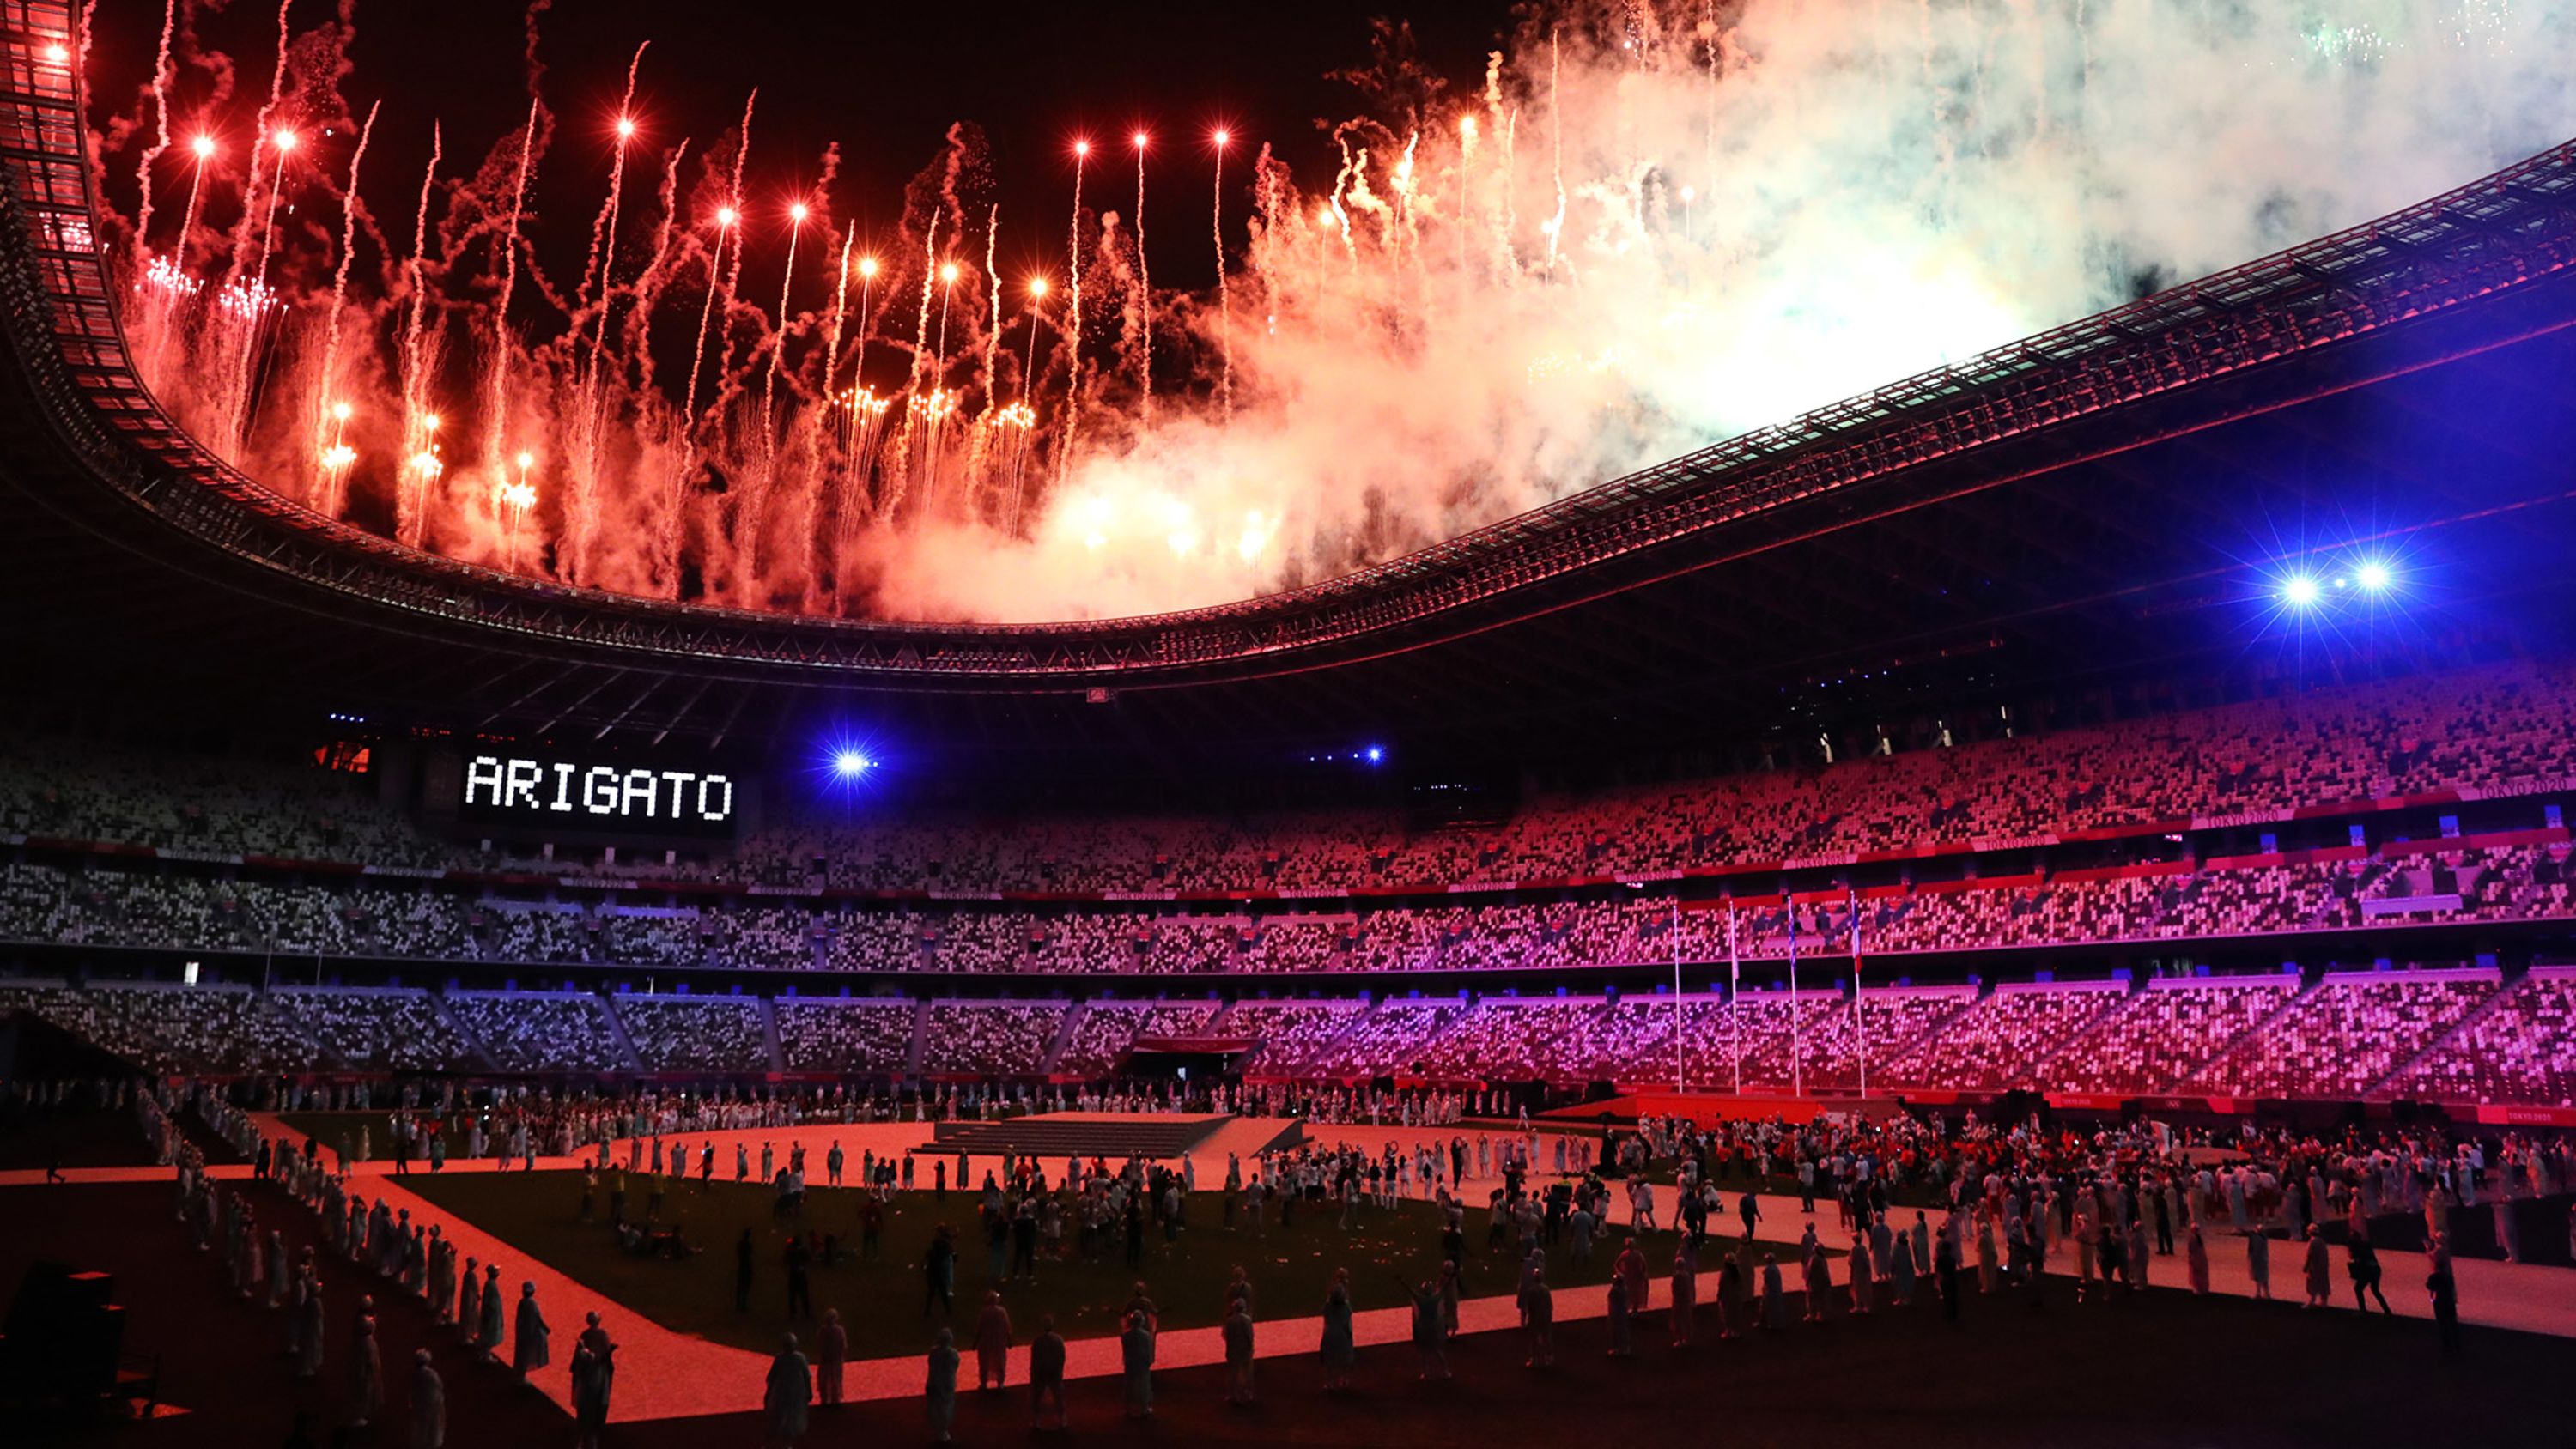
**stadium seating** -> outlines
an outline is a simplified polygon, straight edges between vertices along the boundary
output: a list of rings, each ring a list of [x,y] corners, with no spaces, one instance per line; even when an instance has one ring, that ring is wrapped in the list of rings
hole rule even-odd
[[[2330,973],[2317,985],[2186,1080],[2184,1090],[2218,1097],[2353,1099],[2426,1049],[2497,992],[2500,975],[2489,969]]]
[[[930,1003],[922,1025],[921,1070],[928,1075],[988,1077],[1034,1075],[1042,1070],[1070,1009],[1065,1003],[984,1003],[941,1000]]]
[[[127,753],[94,742],[12,737],[0,755],[0,936],[32,967],[96,980],[2,997],[153,1068],[230,1072],[469,1070],[737,1075],[772,1071],[1090,1078],[1113,1071],[1138,1033],[1242,1035],[1256,1075],[1684,1083],[1774,1093],[1872,1088],[2347,1098],[2361,1093],[2554,1104],[2568,1096],[2568,987],[2544,971],[2503,990],[2496,971],[2169,977],[2142,986],[2028,980],[2055,949],[2110,943],[2229,942],[2400,925],[2576,919],[2576,861],[2549,805],[2576,773],[2576,667],[2522,662],[1805,769],[1527,799],[1506,819],[1427,829],[1386,811],[817,822],[788,811],[710,859],[527,858],[437,840],[345,772]],[[630,994],[648,973],[867,973],[866,989],[922,993],[921,976],[979,976],[975,991],[1051,990],[1067,1001],[903,1001],[400,989],[244,989],[290,958],[300,980],[509,979],[512,967],[595,966],[592,988]],[[1553,973],[1729,960],[1755,965],[1744,994],[1638,995],[1638,970],[1561,997]],[[2360,841],[2314,826],[2290,853],[2254,855],[2247,822],[2414,792],[2435,803],[2373,812]],[[1348,976],[1436,973],[1485,994],[1379,1000],[1195,1001],[1199,989],[1358,991]],[[1856,1003],[1838,978],[1791,998],[1768,985],[1794,950],[1848,979],[1857,945],[1869,980],[2002,974],[2002,987],[1874,987]],[[1767,892],[1873,850],[1862,894]],[[202,989],[119,979],[174,975],[179,954],[212,957]],[[2153,831],[2137,842],[2033,844],[2123,826]],[[1614,877],[1702,871],[1680,890]],[[1076,1007],[1099,977],[1144,983]],[[2221,967],[2290,954],[2240,943]],[[1917,863],[1942,846],[1977,848],[1973,861]],[[1962,969],[1960,953],[2025,951]]]
[[[1469,1011],[1469,1004],[1454,997],[1440,1000],[1403,999],[1386,1001],[1350,1024],[1349,1028],[1305,1058],[1305,1074],[1323,1078],[1370,1077],[1411,1070],[1432,1047],[1441,1032]]]
[[[2556,1107],[2576,1106],[2576,966],[2543,966],[2499,996],[2374,1091],[2372,1096],[2481,1104],[2509,1103]]]
[[[614,1006],[636,1058],[646,1071],[692,1073],[758,1073],[771,1066],[758,998],[627,995],[615,998]]]
[[[911,1001],[779,998],[772,1006],[784,1064],[789,1071],[844,1073],[859,1075],[898,1075],[910,1062],[920,1008]]]
[[[1431,1079],[1511,1082],[1542,1080],[1563,1084],[1590,1080],[1608,1055],[1607,1003],[1600,997],[1533,998],[1488,997],[1425,1047],[1414,1068]]]
[[[1367,1010],[1362,1002],[1344,1000],[1264,1001],[1236,1001],[1209,1024],[1209,1036],[1251,1040],[1257,1043],[1242,1063],[1246,1073],[1290,1077],[1306,1074],[1312,1063]]]
[[[2208,979],[2170,978],[2151,981],[2045,1060],[2039,1074],[2042,1085],[2056,1091],[2141,1094],[2166,1092],[2283,1008],[2299,991],[2296,977],[2273,975]]]
[[[2449,1103],[2567,1106],[2576,1095],[2576,967],[2540,967],[2506,990],[2493,969],[2428,968],[2328,974],[2311,986],[2290,975],[2161,978],[2133,991],[2120,982],[2006,983],[1980,998],[1975,987],[1875,987],[1857,1002],[1841,990],[1684,995],[1268,1000],[989,1001],[559,993],[280,986],[275,989],[0,979],[0,1016],[22,1009],[151,1070],[217,1075],[435,1071],[539,1076],[640,1071],[681,1077],[740,1078],[773,1071],[870,1077],[1101,1079],[1118,1071],[1138,1037],[1186,1037],[1245,1042],[1244,1074],[1257,1080],[1340,1080],[1391,1075],[1445,1084],[1666,1085],[1763,1095],[1846,1095],[1861,1089],[1856,1047],[1866,1034],[1871,1092],[1939,1090],[2323,1099],[2418,1098]]]
[[[766,886],[958,891],[1310,890],[1615,876],[1816,855],[2004,842],[2444,790],[2498,797],[2576,775],[2576,747],[2562,723],[2576,705],[2576,669],[2514,661],[2432,678],[2361,683],[2296,696],[1833,765],[1530,801],[1499,825],[1417,832],[1393,814],[1349,811],[1226,819],[1142,816],[828,824],[783,817],[717,862],[582,864],[581,871],[625,878],[685,877]],[[371,781],[335,772],[215,761],[141,759],[89,744],[28,737],[0,751],[0,834],[149,847],[189,859],[327,859],[404,870],[517,864],[561,874],[561,863],[479,855],[439,840],[376,800]],[[1575,938],[1587,954],[1656,958],[1660,932],[1643,911]],[[1538,911],[1525,919],[1492,919],[1483,941],[1535,929],[1562,948],[1570,925]],[[2153,892],[2087,895],[2080,907],[2098,922],[2148,906]],[[1367,949],[1403,957],[1410,927],[1369,933]],[[2291,916],[2333,906],[2306,893]],[[2330,877],[2296,884],[2332,891]]]
[[[1886,1085],[1958,1090],[2000,1090],[2035,1086],[2037,1065],[2118,1005],[2126,989],[2122,983],[2006,983],[1954,1017],[1940,1030],[1893,1058],[1885,1069]]]
[[[446,1002],[459,1024],[472,1034],[494,1066],[502,1071],[523,1073],[604,1072],[632,1070],[635,1064],[619,1041],[601,1000],[583,993],[459,992],[447,995]]]
[[[1567,901],[1499,906],[1382,906],[1361,916],[1204,918],[1131,911],[820,909],[755,897],[685,908],[531,902],[487,892],[462,898],[430,887],[333,889],[272,881],[215,879],[155,868],[75,870],[24,862],[0,865],[0,939],[44,944],[307,956],[680,968],[1087,975],[1564,970],[1608,965],[1727,960],[1727,911],[1699,902],[1675,916],[1670,900]],[[2283,864],[2228,862],[2111,879],[2017,880],[1874,897],[1860,903],[1862,949],[1873,958],[1916,952],[2223,938],[2366,928],[2376,921],[2576,919],[2565,847],[2557,844]],[[1735,908],[1735,948],[1744,961],[1784,960],[1793,950],[1792,913],[1775,902]],[[1797,906],[1793,943],[1808,955],[1849,951],[1852,916],[1842,904]]]
[[[364,1071],[449,1070],[476,1060],[472,1042],[452,1025],[436,1000],[417,989],[278,989],[266,993],[268,1008],[298,1037],[313,1046],[308,1065]]]
[[[1973,987],[1876,988],[1862,993],[1857,1002],[1838,993],[1817,993],[1802,1000],[1795,1038],[1784,1026],[1759,1034],[1744,1061],[1743,1082],[1746,1091],[1788,1091],[1798,1085],[1808,1092],[1848,1093],[1860,1089],[1864,1060],[1873,1089],[1887,1084],[1887,1063],[1970,1006],[1977,993]],[[1778,1013],[1783,1023],[1790,1018],[1783,1003]],[[1776,1002],[1779,994],[1770,992],[1761,999]]]
[[[1085,1005],[1054,1071],[1060,1074],[1088,1078],[1104,1075],[1117,1065],[1138,1036],[1188,1036],[1203,1033],[1220,1008],[1216,1002],[1103,1002]]]

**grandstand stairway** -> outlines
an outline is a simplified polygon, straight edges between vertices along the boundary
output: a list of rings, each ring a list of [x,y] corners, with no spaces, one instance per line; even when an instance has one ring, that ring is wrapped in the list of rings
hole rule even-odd
[[[2450,1028],[2427,1041],[2420,1050],[2398,1061],[2389,1072],[2369,1085],[2360,1095],[2364,1100],[2373,1099],[2390,1083],[2401,1080],[2420,1063],[2446,1047],[2451,1041],[2470,1030],[2498,1008],[2528,976],[2528,972],[2518,975],[2508,973],[2491,994]]]
[[[1066,1011],[1058,1031],[1043,1057],[1039,1069],[1042,1074],[1051,1074],[1056,1071],[1063,1055],[1073,1042],[1078,1026],[1088,1009],[1088,1003],[1077,1002]]]
[[[938,1150],[993,1156],[1007,1150],[1046,1159],[1077,1155],[1118,1161],[1132,1154],[1152,1158],[1173,1158],[1189,1151],[1234,1120],[1230,1113],[1193,1116],[1071,1112],[1032,1115],[996,1121],[953,1121],[934,1124],[933,1141]]]
[[[2311,979],[2306,979],[2297,990],[2290,993],[2277,1010],[2229,1040],[2223,1047],[2206,1057],[2179,1077],[2165,1090],[2174,1094],[2196,1093],[2205,1090],[2201,1077],[2244,1050],[2275,1022],[2300,1008],[2312,996],[2325,987],[2325,978],[2321,975]]]
[[[1388,998],[1381,995],[1373,997],[1359,1010],[1350,1014],[1330,1036],[1322,1038],[1307,1049],[1304,1056],[1309,1060],[1320,1059],[1339,1049],[1342,1043],[1364,1024],[1375,1017]]]
[[[2101,1004],[2089,1015],[2067,1027],[2058,1037],[2039,1046],[2021,1062],[2017,1075],[2023,1081],[2037,1080],[2041,1071],[2065,1051],[2097,1030],[2116,1012],[2121,1011],[2138,988],[2133,984],[2129,989],[2100,992]]]
[[[426,991],[426,995],[433,1010],[447,1028],[469,1044],[471,1055],[467,1064],[472,1070],[495,1070],[496,1064],[491,1053],[479,1037],[460,1016],[451,1010],[441,994],[436,991]]]
[[[2230,1037],[2216,1049],[2181,1073],[2165,1090],[2179,1095],[2186,1083],[2213,1064],[2225,1058],[2285,1014],[2297,1008],[2302,1001],[2323,982],[2320,978],[2287,993],[2276,1009]]]
[[[1982,998],[1982,993],[1962,1000],[1957,1008],[1933,1020],[1921,1030],[1900,1039],[1872,1045],[1874,1061],[1883,1070],[1885,1064],[1900,1060],[1919,1046],[1937,1036],[1954,1023]],[[1868,1009],[1865,1000],[1862,1009],[1865,1015]]]
[[[913,1002],[913,1020],[903,1075],[908,1079],[917,1081],[921,1072],[925,1049],[924,1030],[929,1008],[927,1000]]]
[[[774,999],[762,996],[758,1001],[758,1013],[769,1070],[772,1074],[783,1075],[787,1070],[776,1020],[776,1007]]]
[[[635,1049],[613,997],[603,996],[597,998],[608,1030],[624,1059],[628,1071],[642,1073],[645,1069],[640,1055]]]

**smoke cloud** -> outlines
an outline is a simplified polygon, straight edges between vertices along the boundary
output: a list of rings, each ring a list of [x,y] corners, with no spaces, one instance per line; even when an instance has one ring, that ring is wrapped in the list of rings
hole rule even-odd
[[[1225,205],[1251,209],[1251,246],[1230,259],[1226,297],[1148,293],[1124,145],[1092,157],[1073,231],[1082,287],[1076,320],[1065,266],[1043,299],[986,271],[997,226],[1062,237],[1065,218],[1001,214],[981,134],[961,124],[908,193],[900,232],[844,271],[850,241],[822,214],[802,229],[786,318],[727,284],[752,238],[706,221],[733,197],[749,131],[717,141],[685,174],[676,155],[637,156],[601,294],[562,301],[538,278],[496,327],[489,279],[507,253],[512,135],[450,189],[431,259],[385,256],[377,296],[353,301],[323,378],[300,297],[258,338],[214,302],[227,250],[204,237],[128,317],[180,416],[284,492],[386,519],[435,395],[454,439],[526,439],[540,501],[517,513],[495,500],[508,468],[452,458],[422,503],[424,547],[590,586],[760,608],[921,619],[1030,620],[1113,616],[1207,605],[1340,575],[1695,448],[2406,205],[2576,133],[2576,2],[2279,4],[2194,0],[1869,0],[1849,5],[1675,0],[1534,10],[1471,85],[1418,73],[1395,35],[1357,78],[1373,112],[1338,127],[1335,174],[1299,178],[1246,137],[1230,151]],[[360,396],[351,477],[317,481],[310,420]],[[669,358],[710,315],[699,416],[683,416]],[[426,348],[399,342],[415,272],[434,293]],[[1153,249],[1210,244],[1157,200]],[[507,375],[508,419],[474,419],[475,379]],[[337,241],[319,226],[295,239],[321,277]],[[566,339],[599,335],[621,354],[593,371]],[[568,498],[598,522],[567,531]]]

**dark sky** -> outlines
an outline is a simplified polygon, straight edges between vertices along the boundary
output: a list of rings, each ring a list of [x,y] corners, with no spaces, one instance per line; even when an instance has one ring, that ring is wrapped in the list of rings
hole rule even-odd
[[[1329,179],[1330,147],[1315,122],[1359,110],[1357,93],[1324,74],[1369,59],[1372,16],[1410,20],[1424,60],[1457,83],[1470,83],[1510,13],[1508,0],[1305,0],[1292,5],[970,4],[612,3],[560,0],[541,19],[542,92],[563,127],[537,178],[540,249],[552,259],[584,233],[608,172],[610,124],[634,45],[650,39],[637,94],[648,142],[687,136],[694,156],[735,122],[749,88],[760,87],[747,199],[756,220],[764,194],[775,209],[814,172],[824,143],[839,140],[845,161],[833,212],[881,224],[895,215],[903,182],[934,158],[951,121],[979,122],[992,144],[1006,252],[1025,246],[1019,266],[1060,253],[1071,182],[1070,139],[1086,132],[1110,151],[1095,155],[1087,199],[1124,210],[1135,185],[1126,136],[1140,125],[1158,137],[1146,201],[1157,284],[1200,286],[1214,277],[1205,235],[1210,198],[1208,132],[1222,122],[1238,137],[1228,177],[1243,177],[1261,142],[1277,145],[1309,185]],[[361,183],[370,206],[392,226],[407,214],[434,117],[447,128],[450,172],[461,152],[476,158],[524,119],[524,6],[516,0],[358,0],[353,74],[342,87],[355,109],[385,103]],[[104,0],[96,13],[90,74],[96,101],[120,106],[147,77],[161,16],[158,0]],[[243,140],[266,87],[277,11],[263,0],[238,0],[198,22],[207,47],[231,52],[241,64],[241,93],[217,124]],[[330,0],[296,0],[291,23],[300,32],[331,17]],[[1239,237],[1249,191],[1230,186],[1229,229]],[[177,157],[163,163],[164,206],[176,206]]]

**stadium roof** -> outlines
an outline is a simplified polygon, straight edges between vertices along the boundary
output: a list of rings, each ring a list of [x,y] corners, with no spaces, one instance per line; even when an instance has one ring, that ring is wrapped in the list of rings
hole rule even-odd
[[[0,389],[1,646],[31,667],[102,689],[179,683],[210,706],[293,694],[476,728],[702,744],[781,733],[818,714],[862,709],[946,739],[1129,748],[1182,738],[1309,738],[1356,730],[1483,734],[1504,750],[1537,740],[1702,728],[1716,712],[1765,712],[1801,689],[1972,658],[1989,683],[2226,646],[2228,632],[2174,623],[2245,593],[2282,551],[2437,530],[2487,562],[2460,601],[2496,601],[2553,581],[2551,557],[2504,566],[2539,529],[2564,538],[2576,371],[2576,142],[2394,215],[1669,462],[1370,569],[1288,593],[1202,610],[1119,621],[1011,626],[923,625],[782,617],[574,590],[422,554],[304,510],[215,459],[163,416],[129,366],[97,229],[71,70],[16,57],[1,103],[0,305],[10,359]]]

